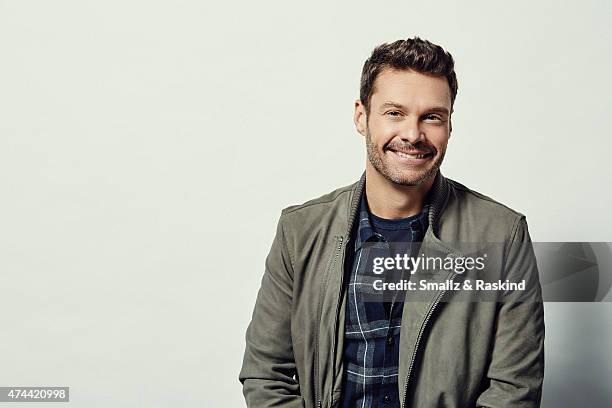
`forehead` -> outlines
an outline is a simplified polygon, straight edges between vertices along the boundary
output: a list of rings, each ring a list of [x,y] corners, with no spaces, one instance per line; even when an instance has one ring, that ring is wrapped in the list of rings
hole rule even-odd
[[[371,105],[376,106],[381,104],[388,100],[400,103],[406,106],[428,106],[432,105],[443,106],[447,106],[450,111],[451,101],[450,87],[445,77],[429,75],[410,70],[400,70],[386,67],[377,77],[374,83],[373,91],[371,99]]]

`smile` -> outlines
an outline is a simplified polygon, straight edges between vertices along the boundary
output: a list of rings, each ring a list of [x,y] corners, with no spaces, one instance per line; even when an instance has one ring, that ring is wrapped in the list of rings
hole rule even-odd
[[[396,151],[395,153],[404,158],[415,158],[420,159],[424,158],[430,154],[412,154],[401,152]]]
[[[428,152],[421,152],[409,153],[404,151],[390,150],[389,151],[393,153],[400,159],[411,161],[429,159],[433,154],[434,153]]]

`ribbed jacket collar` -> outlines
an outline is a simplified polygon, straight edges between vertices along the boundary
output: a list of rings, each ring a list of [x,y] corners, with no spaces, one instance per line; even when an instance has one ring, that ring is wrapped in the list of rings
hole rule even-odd
[[[427,200],[429,204],[429,210],[428,219],[430,228],[435,236],[437,235],[439,219],[447,203],[449,195],[449,187],[447,179],[438,170],[431,188],[427,196]],[[354,187],[349,209],[347,237],[350,234],[358,217],[359,205],[365,186],[366,174],[364,170],[359,180]]]

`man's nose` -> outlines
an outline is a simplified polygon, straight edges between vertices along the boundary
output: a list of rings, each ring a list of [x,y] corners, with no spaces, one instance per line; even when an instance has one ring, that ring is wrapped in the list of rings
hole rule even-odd
[[[405,120],[403,129],[401,131],[400,138],[409,142],[414,145],[416,142],[424,140],[425,136],[423,129],[421,129],[420,122],[418,118],[410,118]]]

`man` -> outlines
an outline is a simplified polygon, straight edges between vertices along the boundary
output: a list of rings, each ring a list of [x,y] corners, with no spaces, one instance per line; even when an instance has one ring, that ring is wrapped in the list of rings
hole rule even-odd
[[[359,99],[355,103],[354,123],[366,140],[367,156],[365,172],[358,182],[297,206],[288,207],[282,211],[247,334],[243,366],[239,376],[248,407],[537,407],[540,403],[543,377],[544,327],[540,285],[525,216],[442,175],[440,169],[452,130],[451,119],[457,88],[453,57],[436,44],[416,38],[378,46],[363,67]],[[493,301],[477,301],[468,294],[468,301],[455,301],[450,287],[390,298],[371,296],[375,259],[398,250],[410,254],[441,252],[448,259],[466,254],[458,243],[498,243],[499,255],[490,261],[487,272],[503,281],[526,282],[527,288],[519,299],[510,290],[499,291]],[[462,281],[441,268],[426,275],[432,283]]]

